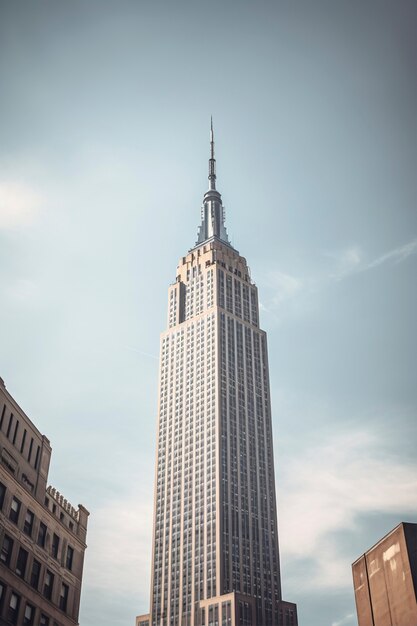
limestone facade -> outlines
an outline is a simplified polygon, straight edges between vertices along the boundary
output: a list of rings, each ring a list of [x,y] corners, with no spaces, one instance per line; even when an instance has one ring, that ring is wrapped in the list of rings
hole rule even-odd
[[[36,427],[5,388],[4,382],[0,378],[0,625],[33,626],[73,626],[78,624],[78,620],[88,516],[89,512],[80,504],[76,510],[55,488],[47,485],[51,453],[50,441]]]

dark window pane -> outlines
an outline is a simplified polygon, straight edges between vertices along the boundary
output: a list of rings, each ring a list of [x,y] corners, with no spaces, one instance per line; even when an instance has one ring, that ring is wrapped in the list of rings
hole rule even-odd
[[[31,578],[30,582],[31,586],[37,590],[39,585],[40,574],[41,568],[41,564],[37,560],[33,560],[31,576]]]
[[[53,535],[52,546],[52,555],[56,560],[58,556],[59,542],[60,540],[58,536],[54,533]]]
[[[73,563],[74,549],[70,546],[68,546],[67,551],[66,565],[67,569],[72,570]]]
[[[41,522],[39,528],[39,530],[37,542],[39,546],[44,547],[45,547],[47,528],[45,524]]]
[[[39,460],[40,456],[40,446],[38,446],[37,449],[35,461],[35,466],[34,464],[35,469],[38,469]]]
[[[28,604],[26,604],[23,623],[24,626],[34,626],[34,623],[35,609],[32,605]]]
[[[67,609],[67,605],[69,589],[68,585],[67,585],[63,582],[62,585],[59,604],[59,608],[64,611],[68,610]]]
[[[13,497],[10,511],[9,516],[10,520],[15,523],[17,524],[18,522],[19,515],[21,506],[21,502],[15,497]]]
[[[16,565],[16,573],[19,577],[24,578],[26,572],[26,568],[28,556],[28,552],[20,546]]]
[[[54,576],[48,569],[45,575],[43,596],[48,599],[50,600],[52,596],[53,586],[54,580]]]
[[[7,438],[9,438],[10,433],[13,421],[13,415],[11,412],[9,419],[9,421],[8,426],[6,434]]]
[[[40,619],[39,626],[49,626],[50,621],[48,617],[44,614],[42,613],[40,617]]]
[[[2,509],[4,502],[6,492],[6,488],[4,484],[0,482],[0,510]]]
[[[15,427],[14,432],[12,443],[15,444],[16,442],[17,435],[19,427],[19,422],[17,419]]]
[[[20,448],[20,452],[22,453],[24,449],[25,443],[27,432],[27,431],[25,428],[23,435],[21,444]]]
[[[23,530],[25,534],[31,536],[32,534],[34,518],[34,513],[28,509],[26,512]]]
[[[9,606],[7,614],[7,619],[13,624],[17,624],[17,620],[19,611],[20,601],[20,597],[16,593],[12,592],[10,597]]]
[[[3,539],[3,543],[0,555],[0,561],[6,565],[7,566],[9,566],[12,552],[13,548],[13,540],[7,535],[5,535]]]
[[[28,460],[30,464],[32,453],[34,440],[32,437],[31,440],[28,455]]]

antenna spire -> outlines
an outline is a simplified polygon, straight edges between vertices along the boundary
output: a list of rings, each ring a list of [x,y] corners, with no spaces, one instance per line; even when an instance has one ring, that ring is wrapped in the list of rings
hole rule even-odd
[[[209,183],[209,190],[216,190],[216,162],[214,156],[214,141],[213,120],[211,115],[210,139],[210,148],[209,171],[209,177],[208,175]]]
[[[231,246],[227,233],[225,225],[225,213],[220,193],[216,188],[216,163],[214,155],[214,137],[213,120],[211,116],[210,127],[210,146],[209,169],[208,177],[209,183],[209,188],[204,197],[201,215],[202,220],[199,228],[196,246],[214,238],[230,246]]]

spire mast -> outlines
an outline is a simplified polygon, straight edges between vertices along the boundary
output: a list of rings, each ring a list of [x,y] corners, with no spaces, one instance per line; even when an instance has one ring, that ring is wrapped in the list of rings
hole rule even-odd
[[[201,212],[201,224],[199,228],[196,246],[214,238],[221,241],[227,245],[231,246],[227,233],[225,225],[225,215],[221,195],[216,188],[216,165],[214,145],[214,137],[213,120],[211,116],[210,129],[210,151],[208,165],[208,175],[209,187],[204,195],[203,204]]]
[[[209,190],[216,190],[216,162],[214,156],[214,140],[213,121],[211,116],[210,142],[210,148],[209,171],[209,177],[208,175],[209,183]]]

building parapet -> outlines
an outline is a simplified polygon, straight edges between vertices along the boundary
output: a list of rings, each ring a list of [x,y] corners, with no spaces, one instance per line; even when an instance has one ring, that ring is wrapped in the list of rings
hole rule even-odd
[[[60,505],[78,524],[79,518],[79,509],[77,510],[67,501],[61,493],[52,486],[48,486],[46,491],[48,495]]]

